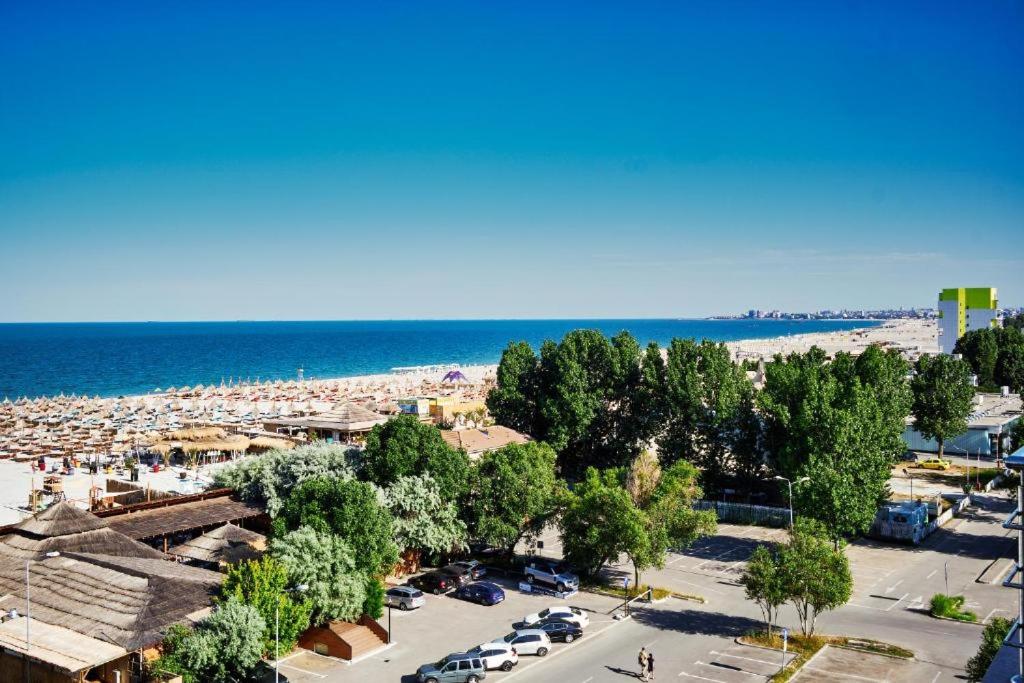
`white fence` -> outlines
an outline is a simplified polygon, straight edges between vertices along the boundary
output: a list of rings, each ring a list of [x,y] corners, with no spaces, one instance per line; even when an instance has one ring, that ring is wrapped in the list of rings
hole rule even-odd
[[[789,525],[789,509],[776,507],[737,503],[706,500],[696,500],[693,507],[698,510],[715,510],[718,521],[766,526],[785,527]]]

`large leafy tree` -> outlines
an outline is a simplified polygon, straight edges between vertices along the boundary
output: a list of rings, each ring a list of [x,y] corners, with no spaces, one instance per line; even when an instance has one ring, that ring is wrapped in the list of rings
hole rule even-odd
[[[850,356],[841,353],[830,365],[821,349],[813,348],[807,353],[778,357],[766,367],[766,386],[757,398],[766,424],[766,438],[776,470],[791,480],[808,476],[809,480],[794,487],[794,507],[824,522],[834,540],[867,530],[886,491],[891,465],[903,448],[901,438],[907,401],[901,364],[891,355],[873,353],[862,363],[855,362]]]
[[[760,441],[760,423],[755,414],[753,400],[753,387],[742,368],[732,362],[729,350],[723,343],[673,339],[668,349],[664,387],[665,428],[658,441],[664,463],[684,459],[695,464],[702,471],[704,486],[719,490],[730,476],[739,473],[749,484],[761,467]]]
[[[539,371],[539,364],[537,356],[527,342],[510,342],[503,352],[497,371],[496,386],[488,395],[486,401],[489,412],[498,423],[527,434],[536,434],[538,426],[537,421],[537,410]]]
[[[395,540],[401,550],[434,555],[451,552],[464,547],[466,539],[466,525],[458,518],[458,511],[452,501],[444,499],[436,482],[427,474],[402,476],[384,491],[384,503],[393,517],[393,527]]]
[[[305,597],[288,591],[295,587],[290,585],[288,573],[284,565],[270,555],[265,555],[259,559],[242,562],[229,568],[221,588],[221,600],[235,599],[256,609],[265,622],[263,653],[268,656],[276,656],[275,649],[280,653],[290,652],[294,647],[300,635],[309,625],[311,606]]]
[[[282,536],[276,537],[271,541],[271,552],[287,570],[290,578],[296,583],[308,586],[306,594],[311,608],[311,621],[316,624],[322,624],[332,619],[355,620],[366,610],[368,584],[372,578],[359,568],[359,555],[347,541],[329,531],[320,531],[308,526],[303,526]]]
[[[924,437],[936,439],[939,447],[939,458],[943,455],[946,440],[965,432],[969,426],[967,421],[972,408],[974,393],[970,367],[966,362],[947,355],[921,356],[916,365],[916,372],[911,383],[913,394],[912,412],[915,419],[915,427]]]
[[[356,459],[352,449],[346,446],[316,442],[287,451],[274,449],[262,454],[246,458],[219,470],[214,474],[215,485],[235,489],[244,500],[264,506],[272,517],[276,515],[293,489],[307,479],[318,477],[329,477],[341,479],[352,479],[355,473],[354,463]]]
[[[953,352],[961,354],[977,376],[979,387],[985,391],[998,391],[1001,386],[1009,386],[1014,393],[1024,389],[1024,331],[1016,327],[1008,327],[976,330],[967,333],[958,340]]]
[[[422,423],[412,415],[402,415],[374,428],[368,436],[363,457],[363,477],[381,488],[386,488],[404,476],[428,474],[436,481],[445,500],[461,505],[468,490],[469,460],[465,452],[451,448],[445,441],[436,427]]]
[[[587,468],[583,478],[572,491],[560,520],[561,538],[565,558],[586,575],[595,576],[603,566],[624,554],[641,565],[638,569],[658,563],[658,556],[652,545],[646,515],[635,505],[626,489],[620,485],[619,472],[615,470],[600,471],[594,468]]]
[[[293,491],[274,522],[274,536],[280,537],[305,525],[318,532],[332,534],[344,540],[353,548],[358,548],[357,568],[371,575],[387,575],[398,561],[398,549],[394,540],[394,530],[391,514],[381,501],[377,490],[370,484],[358,481],[320,477],[306,480]]]
[[[257,680],[256,669],[263,651],[263,640],[266,624],[256,608],[232,598],[217,607],[211,615],[198,623],[193,631],[180,626],[171,630],[164,642],[164,653],[159,665],[161,669],[182,675],[185,683],[237,683]]]
[[[801,524],[794,529],[789,542],[779,550],[779,571],[790,600],[796,609],[801,630],[804,636],[813,636],[817,617],[821,612],[836,609],[848,601],[852,592],[853,581],[848,561],[842,548],[835,548],[828,541],[822,530],[812,525]]]
[[[652,525],[663,530],[663,536],[668,548],[680,550],[689,546],[699,538],[717,533],[717,516],[713,510],[693,510],[693,502],[702,496],[702,491],[698,484],[698,472],[694,466],[685,461],[678,461],[663,469],[658,482],[646,503],[638,505],[647,515]]]
[[[789,600],[789,591],[785,583],[777,547],[760,545],[754,551],[747,563],[740,581],[744,588],[747,599],[755,602],[761,610],[765,620],[766,630],[770,638],[779,608]]]
[[[556,474],[556,455],[549,445],[541,442],[530,442],[523,444],[512,444],[483,455],[474,469],[471,502],[471,517],[474,536],[490,544],[504,548],[511,553],[522,538],[540,533],[544,525],[555,512],[563,490],[563,484]]]

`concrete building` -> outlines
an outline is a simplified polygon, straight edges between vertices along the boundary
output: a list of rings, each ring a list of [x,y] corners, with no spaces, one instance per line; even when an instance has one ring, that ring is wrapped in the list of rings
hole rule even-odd
[[[1010,431],[1022,415],[1022,400],[1020,395],[1014,394],[980,393],[976,395],[974,409],[968,418],[968,429],[965,433],[949,439],[945,442],[945,454],[994,456],[998,454],[1005,454],[1008,447]],[[938,452],[938,445],[935,440],[923,437],[914,427],[914,417],[907,417],[904,435],[904,440],[909,450],[927,452]]]
[[[938,323],[939,347],[941,353],[949,354],[953,352],[957,340],[967,332],[996,326],[998,305],[996,288],[989,287],[967,288],[945,288],[939,293],[938,302],[939,319]]]

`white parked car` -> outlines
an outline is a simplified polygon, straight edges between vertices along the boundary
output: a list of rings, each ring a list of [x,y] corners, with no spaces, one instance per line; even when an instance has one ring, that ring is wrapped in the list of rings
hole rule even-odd
[[[551,642],[547,634],[543,630],[535,629],[525,629],[512,632],[493,642],[507,644],[513,647],[518,655],[536,655],[542,657],[550,652]]]
[[[511,644],[503,642],[493,642],[480,645],[468,651],[471,654],[476,654],[483,660],[486,670],[499,669],[506,672],[511,670],[518,662],[518,654],[515,648]]]
[[[565,605],[553,606],[536,613],[527,615],[523,620],[526,625],[534,624],[544,619],[549,617],[561,619],[577,624],[581,629],[586,629],[589,624],[589,618],[586,612],[578,608]]]

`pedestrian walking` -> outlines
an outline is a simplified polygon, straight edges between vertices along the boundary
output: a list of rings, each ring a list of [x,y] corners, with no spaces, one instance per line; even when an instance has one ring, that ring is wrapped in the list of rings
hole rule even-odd
[[[653,652],[648,653],[647,666],[647,674],[649,679],[653,681],[654,679],[654,657]]]
[[[642,646],[638,654],[638,658],[639,672],[638,677],[646,681],[647,679],[648,655],[645,647]]]

